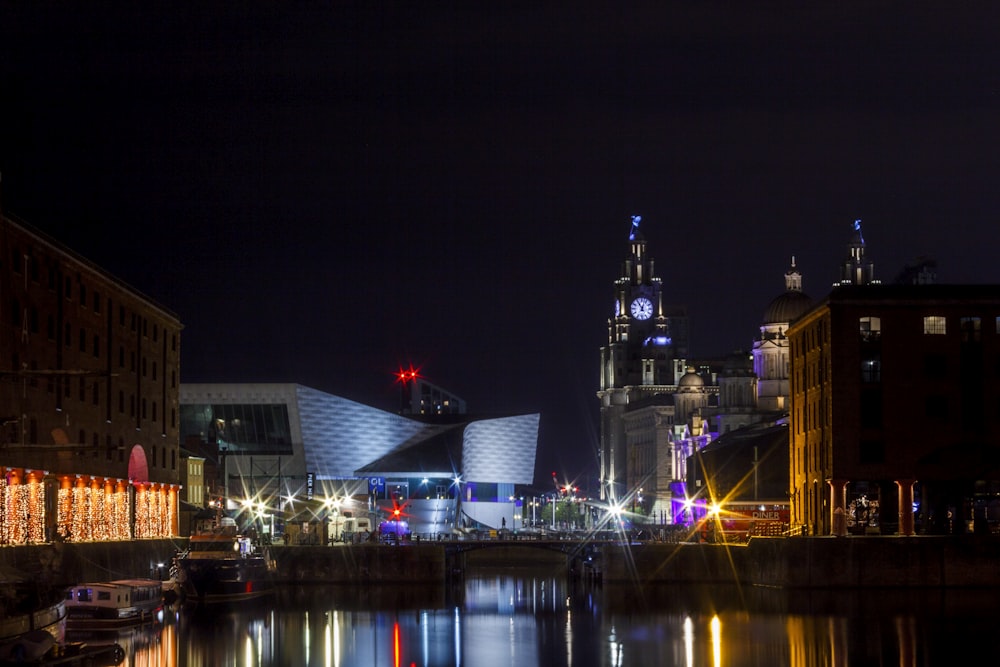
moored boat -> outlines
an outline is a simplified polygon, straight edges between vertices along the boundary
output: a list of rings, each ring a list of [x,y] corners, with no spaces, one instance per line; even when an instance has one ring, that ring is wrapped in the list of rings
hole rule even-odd
[[[112,627],[154,621],[163,609],[163,597],[162,582],[154,579],[122,579],[108,582],[89,582],[79,584],[68,589],[65,600],[67,628]]]
[[[13,640],[33,630],[40,630],[47,631],[55,636],[64,624],[66,613],[66,607],[63,599],[53,600],[34,609],[7,614],[5,610],[0,610],[0,642]]]
[[[28,632],[16,638],[8,639],[0,643],[0,667],[31,665],[42,667],[110,667],[119,665],[124,661],[125,655],[124,649],[118,644],[114,643],[93,645],[83,642],[59,643],[51,633],[45,630],[36,629]]]
[[[174,576],[185,600],[205,603],[239,601],[264,596],[273,592],[275,566],[266,548],[258,548],[249,537],[237,534],[235,526],[224,525],[209,532],[199,533],[191,536],[188,549],[175,557]]]

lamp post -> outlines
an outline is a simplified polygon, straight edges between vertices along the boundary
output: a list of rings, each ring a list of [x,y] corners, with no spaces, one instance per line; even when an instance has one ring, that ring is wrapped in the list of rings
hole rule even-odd
[[[556,526],[556,514],[557,496],[553,493],[552,508],[552,529],[555,530]]]

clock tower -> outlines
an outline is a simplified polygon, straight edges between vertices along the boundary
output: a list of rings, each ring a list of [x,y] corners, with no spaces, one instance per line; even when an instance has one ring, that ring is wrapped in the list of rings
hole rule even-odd
[[[667,306],[663,299],[661,279],[655,275],[654,262],[647,252],[646,242],[639,228],[641,217],[633,215],[628,239],[629,253],[613,286],[614,297],[611,316],[608,321],[608,342],[601,349],[600,389],[597,394],[601,402],[600,497],[606,501],[617,501],[625,492],[627,449],[623,415],[629,402],[656,393],[668,386],[676,386],[678,378],[685,371],[683,359],[686,355],[687,317],[684,308]]]

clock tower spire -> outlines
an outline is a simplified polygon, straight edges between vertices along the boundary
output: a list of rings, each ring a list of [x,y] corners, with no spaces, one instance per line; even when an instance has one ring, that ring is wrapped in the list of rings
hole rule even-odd
[[[641,216],[635,215],[631,220],[628,242],[629,252],[613,285],[614,301],[608,323],[608,342],[601,349],[600,389],[597,394],[601,401],[601,450],[600,455],[601,499],[612,501],[619,496],[625,475],[626,447],[623,417],[627,405],[631,399],[657,391],[656,387],[676,385],[675,359],[686,354],[687,319],[684,310],[665,305],[662,292],[662,281],[655,273],[654,261],[647,251],[646,240],[640,229]]]

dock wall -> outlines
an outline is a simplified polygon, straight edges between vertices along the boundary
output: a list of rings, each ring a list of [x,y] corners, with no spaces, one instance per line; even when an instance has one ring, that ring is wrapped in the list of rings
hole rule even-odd
[[[558,551],[506,544],[458,555],[449,554],[446,544],[299,546],[271,546],[279,583],[436,583],[476,566],[541,566],[578,573],[595,572],[603,582],[696,583],[740,584],[784,588],[928,587],[1000,587],[1000,540],[991,536],[972,536],[755,538],[745,545],[653,543],[597,546],[594,560],[586,564]],[[18,573],[24,578],[46,586],[65,587],[79,582],[134,577],[167,578],[172,555],[186,547],[186,539],[142,540],[125,543],[61,543],[0,548],[0,574]]]
[[[918,587],[947,587],[1000,586],[1000,539],[974,536],[908,537],[885,536],[881,537],[863,537],[755,538],[745,545],[699,544],[649,544],[605,547],[602,554],[601,577],[604,582],[697,583],[742,584],[786,588]]]

